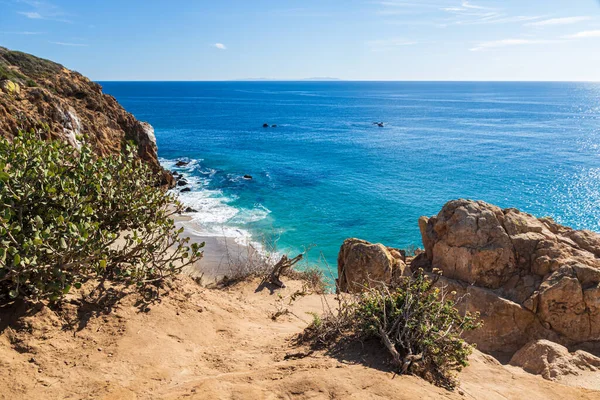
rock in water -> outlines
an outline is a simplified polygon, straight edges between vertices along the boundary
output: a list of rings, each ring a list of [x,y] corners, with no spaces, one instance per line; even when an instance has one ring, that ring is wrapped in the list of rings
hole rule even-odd
[[[39,128],[40,122],[46,124],[44,132],[48,137],[62,139],[77,148],[79,135],[86,135],[88,141],[98,155],[105,156],[121,152],[128,141],[135,143],[139,157],[150,164],[153,169],[163,177],[163,184],[172,186],[174,182],[171,174],[163,170],[158,162],[156,142],[153,129],[149,124],[138,121],[133,115],[125,111],[113,97],[102,93],[101,86],[78,73],[67,69],[59,64],[20,52],[13,51],[0,47],[0,69],[7,71],[1,83],[2,91],[8,94],[0,96],[0,134],[11,137],[17,134],[20,129],[27,130]]]
[[[251,180],[254,178],[250,175],[245,175],[244,174],[243,179],[249,180]]]
[[[481,311],[484,322],[483,328],[469,333],[467,337],[485,351],[501,351],[514,352],[532,339],[548,339],[568,345],[592,342],[600,347],[600,235],[589,231],[579,231],[559,225],[547,218],[539,219],[515,209],[503,209],[480,201],[456,200],[446,204],[437,216],[429,218],[422,217],[419,222],[425,251],[414,263],[442,270],[445,281],[460,293],[473,293],[464,307],[471,311]]]
[[[187,187],[186,187],[182,189],[181,188],[180,193],[189,192],[191,191],[191,188]]]
[[[175,165],[178,167],[181,167],[186,166],[190,163],[185,161],[180,160],[178,161],[177,161]]]
[[[344,241],[341,247],[338,258],[338,291],[343,292],[356,293],[364,291],[365,287],[379,287],[383,283],[388,284],[405,273],[406,266],[404,258],[398,249],[388,248],[381,244],[372,244],[363,240],[352,238]]]
[[[267,123],[265,123],[261,126],[264,128],[268,128],[269,126],[269,124]]]

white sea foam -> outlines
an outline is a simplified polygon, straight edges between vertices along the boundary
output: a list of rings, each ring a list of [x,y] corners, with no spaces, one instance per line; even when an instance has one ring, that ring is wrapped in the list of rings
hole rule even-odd
[[[237,199],[234,194],[228,196],[218,189],[209,189],[208,187],[217,171],[203,166],[201,160],[181,159],[189,163],[184,166],[176,167],[177,160],[160,159],[161,164],[164,168],[182,173],[191,191],[180,193],[181,187],[174,188],[171,192],[178,195],[179,200],[187,207],[193,208],[194,212],[187,213],[192,218],[188,221],[179,222],[178,225],[183,226],[187,234],[202,237],[212,236],[232,238],[239,245],[252,247],[261,254],[267,255],[260,243],[254,240],[252,235],[245,225],[265,219],[271,211],[257,202],[251,209],[233,207],[230,203]]]

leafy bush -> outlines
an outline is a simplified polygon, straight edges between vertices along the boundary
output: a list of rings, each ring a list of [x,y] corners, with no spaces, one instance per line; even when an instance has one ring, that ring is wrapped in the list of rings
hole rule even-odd
[[[451,299],[456,293],[447,293],[445,288],[434,287],[440,275],[430,278],[419,270],[412,277],[403,278],[396,287],[372,289],[357,297],[355,301],[340,303],[336,311],[325,314],[317,323],[313,322],[303,334],[300,341],[310,341],[318,345],[331,346],[345,340],[363,340],[375,337],[382,342],[391,355],[393,365],[400,374],[414,373],[439,386],[451,389],[457,385],[454,373],[467,365],[467,360],[473,348],[461,338],[463,331],[475,329],[480,326],[477,315],[461,315],[456,308],[456,303],[462,299]]]
[[[193,244],[188,246],[189,239],[179,237],[179,233],[170,217],[181,209],[174,198],[155,185],[157,178],[146,165],[135,157],[135,149],[130,147],[122,154],[98,159],[84,142],[78,151],[62,141],[43,141],[39,133],[21,133],[11,141],[0,137],[0,303],[20,297],[49,299],[54,301],[89,279],[95,278],[143,286],[179,272],[181,268],[198,260],[202,256],[201,245]]]

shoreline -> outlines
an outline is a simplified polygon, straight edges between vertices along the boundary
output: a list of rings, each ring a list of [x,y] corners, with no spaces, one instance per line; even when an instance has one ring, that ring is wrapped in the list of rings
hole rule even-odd
[[[184,229],[182,236],[190,238],[190,243],[205,243],[203,250],[204,254],[201,260],[194,264],[185,268],[183,272],[193,278],[198,279],[204,285],[215,284],[228,277],[233,277],[254,264],[269,262],[268,258],[251,243],[243,244],[234,238],[223,234],[215,234],[202,231],[202,226],[196,223],[188,213],[183,213],[172,216],[175,226]]]

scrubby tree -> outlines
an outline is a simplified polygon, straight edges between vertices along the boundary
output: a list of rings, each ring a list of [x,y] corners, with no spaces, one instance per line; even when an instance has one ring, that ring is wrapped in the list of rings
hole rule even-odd
[[[182,208],[174,197],[159,187],[156,174],[135,156],[135,149],[130,145],[124,153],[105,157],[97,157],[89,145],[83,143],[78,150],[58,140],[43,140],[40,134],[34,131],[20,134],[12,139],[0,138],[0,304],[20,297],[57,300],[72,289],[91,279],[109,280],[140,286],[163,279],[180,271],[183,267],[200,259],[203,245],[189,244],[189,239],[180,236],[181,230],[176,228],[171,216]]]
[[[340,303],[337,308],[315,319],[299,338],[301,342],[308,342],[318,346],[337,348],[355,340],[378,339],[391,356],[391,362],[398,373],[405,374],[416,374],[441,387],[452,389],[458,384],[454,374],[466,365],[473,348],[461,337],[463,332],[478,328],[480,324],[478,315],[462,314],[457,310],[457,303],[463,300],[453,292],[448,292],[444,286],[437,285],[439,278],[438,273],[429,275],[420,270],[409,277],[402,277],[393,287],[381,286],[374,288],[365,288],[365,292],[353,298],[340,297]]]

